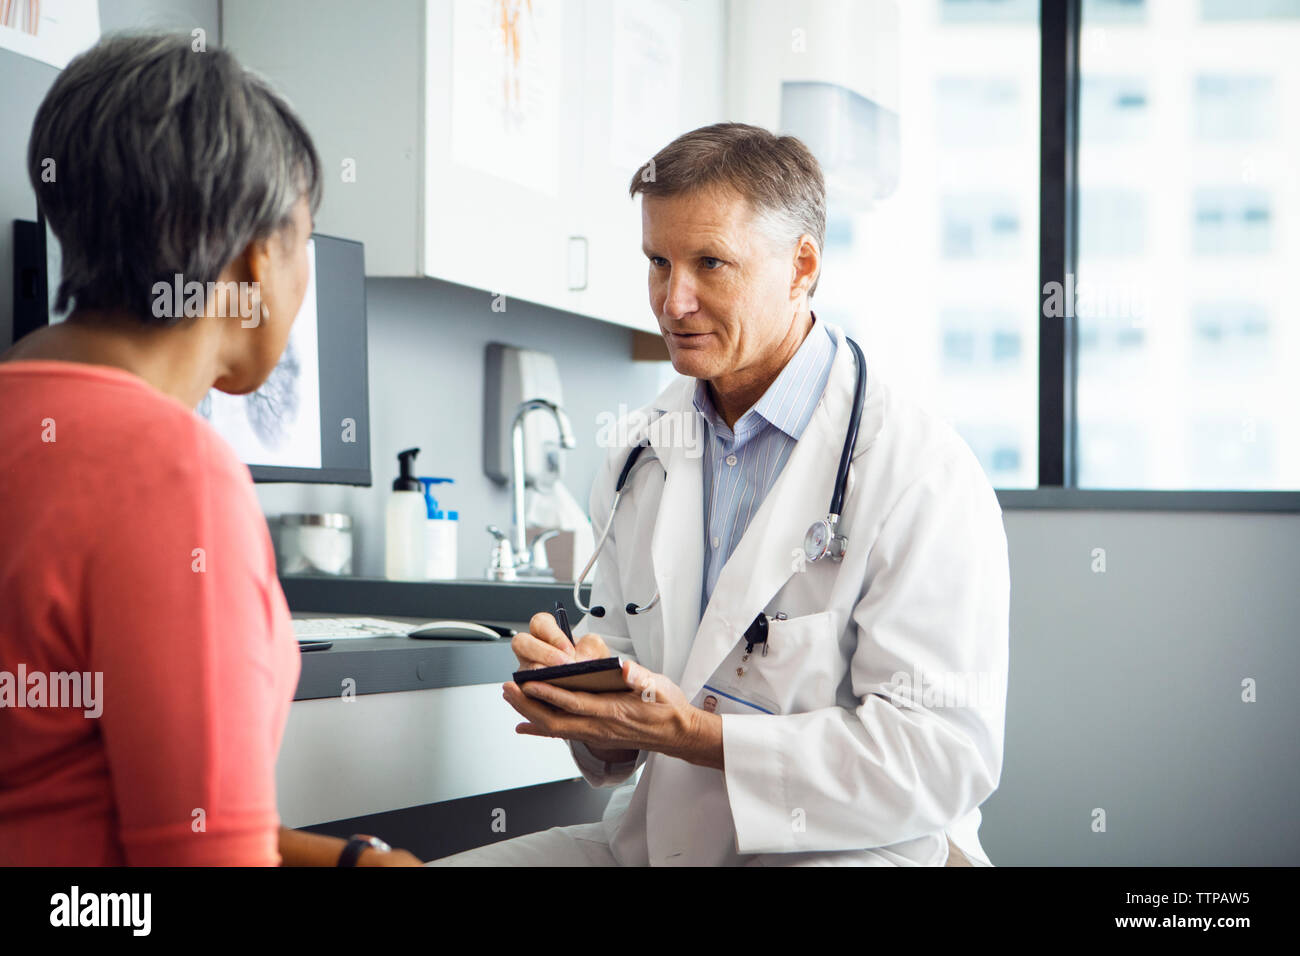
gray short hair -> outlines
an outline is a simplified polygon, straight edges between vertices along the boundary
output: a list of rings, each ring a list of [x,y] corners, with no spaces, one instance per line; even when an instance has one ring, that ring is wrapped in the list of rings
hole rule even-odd
[[[309,134],[286,102],[259,76],[243,68],[227,50],[193,51],[189,34],[115,34],[73,59],[57,78],[37,111],[28,147],[27,168],[41,210],[62,247],[63,270],[55,308],[61,312],[68,308],[123,310],[150,324],[173,324],[177,319],[154,317],[151,295],[155,282],[171,282],[177,273],[206,287],[251,241],[269,236],[287,224],[299,199],[305,195],[313,212],[319,207],[322,187],[321,163]]]
[[[779,136],[763,128],[739,123],[716,123],[679,136],[638,169],[629,186],[630,196],[668,197],[718,187],[729,189],[744,197],[754,209],[760,228],[778,241],[792,243],[807,232],[816,240],[819,252],[824,249],[826,222],[826,196],[824,176],[819,163],[804,143],[792,135]],[[810,286],[809,295],[816,291],[819,275]]]

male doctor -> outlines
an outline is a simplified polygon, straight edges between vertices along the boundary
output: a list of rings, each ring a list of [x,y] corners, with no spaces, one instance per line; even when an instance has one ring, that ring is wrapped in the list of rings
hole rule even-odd
[[[601,822],[526,835],[437,861],[453,865],[992,865],[979,842],[980,805],[997,787],[1002,765],[1009,606],[1008,551],[998,501],[975,456],[950,426],[891,391],[867,362],[866,392],[838,532],[848,539],[842,559],[806,560],[802,544],[811,524],[826,517],[854,401],[857,369],[843,332],[812,314],[825,232],[824,180],[817,162],[800,140],[729,122],[688,132],[664,148],[634,177],[630,192],[641,197],[649,298],[679,377],[636,420],[673,426],[641,428],[613,449],[592,490],[590,511],[599,528],[610,513],[615,483],[631,448],[645,437],[651,444],[631,473],[596,568],[591,601],[606,613],[582,617],[572,646],[546,612],[513,642],[522,669],[618,655],[628,691],[585,694],[538,682],[506,683],[503,696],[525,719],[517,732],[568,739],[579,770],[594,787],[617,787]],[[744,634],[764,614],[767,643],[749,645]],[[701,429],[679,427],[696,415]]]

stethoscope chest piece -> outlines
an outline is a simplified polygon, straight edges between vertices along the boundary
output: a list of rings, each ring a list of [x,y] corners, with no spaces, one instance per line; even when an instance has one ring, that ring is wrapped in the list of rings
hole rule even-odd
[[[840,561],[844,555],[847,543],[847,537],[836,533],[839,515],[831,515],[812,524],[805,535],[803,545],[805,559],[809,562],[815,562],[829,557],[833,561]]]

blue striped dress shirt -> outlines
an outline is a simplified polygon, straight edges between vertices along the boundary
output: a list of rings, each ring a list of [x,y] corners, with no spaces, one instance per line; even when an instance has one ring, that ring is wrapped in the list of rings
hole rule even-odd
[[[726,425],[712,404],[706,380],[697,381],[693,402],[705,425],[705,452],[703,457],[705,554],[701,606],[703,614],[721,572],[780,473],[813,414],[828,381],[837,346],[822,322],[815,321],[801,346],[759,400],[736,421],[734,430]]]

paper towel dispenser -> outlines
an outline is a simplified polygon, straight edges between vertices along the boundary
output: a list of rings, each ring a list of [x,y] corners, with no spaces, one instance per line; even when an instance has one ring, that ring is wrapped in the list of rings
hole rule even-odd
[[[511,429],[516,412],[522,402],[532,399],[546,399],[563,408],[561,381],[554,356],[546,352],[521,348],[501,343],[488,343],[485,354],[484,472],[489,478],[501,485],[509,485],[511,468]],[[525,418],[523,424],[524,450],[524,473],[527,485],[547,490],[562,476],[562,460],[559,427],[551,415],[533,414]]]
[[[797,136],[806,143],[824,169],[830,215],[867,208],[895,191],[900,168],[900,71],[899,12],[897,0],[746,0],[729,20],[728,97],[729,118]]]

